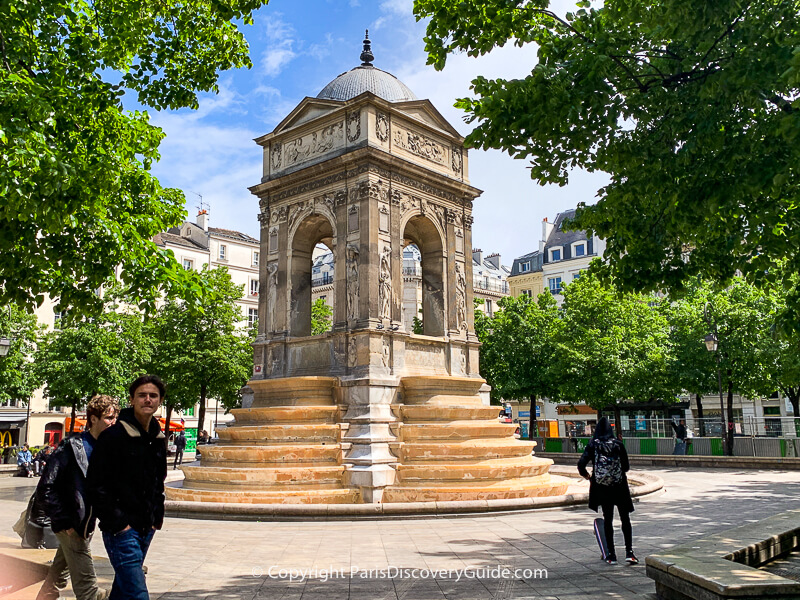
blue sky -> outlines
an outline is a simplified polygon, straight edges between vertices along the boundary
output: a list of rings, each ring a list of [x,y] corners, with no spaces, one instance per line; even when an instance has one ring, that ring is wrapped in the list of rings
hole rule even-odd
[[[412,13],[412,0],[273,0],[255,14],[254,25],[242,29],[251,47],[252,68],[221,73],[219,94],[201,96],[199,111],[151,112],[151,122],[164,130],[167,136],[161,146],[162,159],[153,170],[164,185],[185,190],[190,220],[195,216],[200,194],[210,206],[211,226],[240,230],[258,238],[258,202],[246,189],[259,182],[261,175],[261,151],[252,139],[269,132],[306,96],[315,96],[331,79],[358,65],[364,30],[369,28],[376,67],[395,74],[420,98],[428,98],[463,136],[470,132],[461,112],[453,107],[456,98],[470,95],[469,82],[477,75],[507,78],[522,77],[529,73],[536,60],[536,47],[497,49],[487,56],[475,59],[462,55],[451,57],[442,73],[426,65],[423,38],[426,23],[417,23]],[[472,184],[485,192],[474,204],[473,245],[487,253],[500,252],[504,263],[510,265],[514,258],[538,248],[543,217],[553,220],[557,212],[574,207],[579,201],[594,202],[596,190],[607,182],[604,176],[575,172],[568,187],[540,186],[530,179],[526,161],[514,160],[501,152],[470,150],[469,176]],[[566,11],[571,2],[553,3]]]

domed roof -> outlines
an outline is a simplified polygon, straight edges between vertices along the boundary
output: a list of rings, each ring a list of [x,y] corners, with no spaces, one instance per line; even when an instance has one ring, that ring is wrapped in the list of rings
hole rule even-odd
[[[414,93],[403,83],[393,75],[375,67],[371,63],[374,58],[370,48],[371,44],[367,34],[364,41],[364,49],[361,55],[362,64],[347,72],[341,74],[323,88],[316,98],[343,101],[354,98],[363,93],[368,91],[385,100],[392,102],[408,101],[417,99]]]

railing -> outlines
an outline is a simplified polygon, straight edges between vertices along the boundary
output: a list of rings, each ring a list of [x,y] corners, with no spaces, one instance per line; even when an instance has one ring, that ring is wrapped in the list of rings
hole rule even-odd
[[[321,277],[312,278],[312,288],[327,285],[333,284],[334,280],[334,276],[326,273]]]
[[[775,416],[753,417],[736,415],[731,422],[735,437],[800,437],[800,418]],[[623,415],[621,421],[621,430],[624,437],[673,438],[672,418],[639,418]],[[566,437],[577,437],[592,436],[597,419],[593,415],[561,415],[564,420],[560,433]],[[701,419],[691,418],[685,420],[688,434],[695,437],[720,437],[726,426],[718,416]],[[606,415],[614,426],[614,418],[612,414]]]
[[[476,289],[490,291],[507,294],[510,293],[508,283],[500,280],[490,280],[486,281],[481,278],[475,278],[473,282],[473,289]]]
[[[402,269],[402,274],[412,276],[421,276],[422,272],[421,267],[407,267],[403,266]]]

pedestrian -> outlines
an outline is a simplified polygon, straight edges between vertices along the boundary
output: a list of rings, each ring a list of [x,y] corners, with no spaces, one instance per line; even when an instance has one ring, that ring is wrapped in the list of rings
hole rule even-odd
[[[59,596],[59,590],[65,588],[69,575],[77,600],[100,600],[108,597],[109,591],[98,587],[90,546],[95,524],[95,519],[90,508],[86,480],[89,464],[97,439],[103,431],[115,423],[119,408],[115,399],[104,394],[92,398],[86,408],[88,429],[82,433],[65,438],[54,452],[48,457],[44,471],[37,487],[37,501],[41,504],[59,543],[58,549],[36,600],[56,600]]]
[[[676,437],[675,446],[673,451],[673,455],[685,455],[687,448],[687,428],[685,423],[685,419],[680,419],[678,424],[674,419],[670,423]]]
[[[98,517],[105,547],[115,574],[109,600],[149,600],[143,567],[147,552],[156,530],[162,528],[164,516],[164,481],[167,473],[165,436],[155,415],[165,395],[165,385],[157,375],[145,375],[136,379],[129,387],[129,407],[121,410],[116,424],[105,431],[98,440],[90,462],[88,481],[93,508]]]
[[[17,456],[17,465],[19,468],[19,475],[25,477],[34,477],[33,462],[33,457],[26,442],[18,453]]]
[[[593,438],[587,446],[578,463],[578,470],[581,476],[590,481],[589,508],[595,511],[602,506],[605,534],[609,554],[604,558],[608,564],[617,564],[614,542],[613,518],[615,505],[619,513],[626,551],[626,562],[630,564],[638,564],[638,560],[634,554],[632,546],[632,528],[629,515],[634,509],[625,473],[629,470],[629,460],[624,444],[614,437],[614,433],[607,417],[603,417],[598,423]],[[590,461],[594,465],[591,477],[585,468]]]
[[[175,470],[178,465],[182,465],[182,461],[184,452],[186,445],[186,438],[183,430],[176,435],[174,443],[175,445],[175,457],[174,461],[173,470]]]
[[[50,445],[46,445],[42,448],[41,448],[34,458],[33,462],[34,466],[34,472],[36,476],[41,476],[45,467],[47,460],[53,449]]]

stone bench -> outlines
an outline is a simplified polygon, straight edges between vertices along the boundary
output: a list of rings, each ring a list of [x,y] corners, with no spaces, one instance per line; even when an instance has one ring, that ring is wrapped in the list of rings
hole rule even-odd
[[[768,598],[772,600],[800,599],[800,583],[756,568],[783,554],[800,547],[800,510],[792,510],[769,518],[686,543],[646,558],[646,574],[656,582],[657,597],[661,600],[707,600]]]

